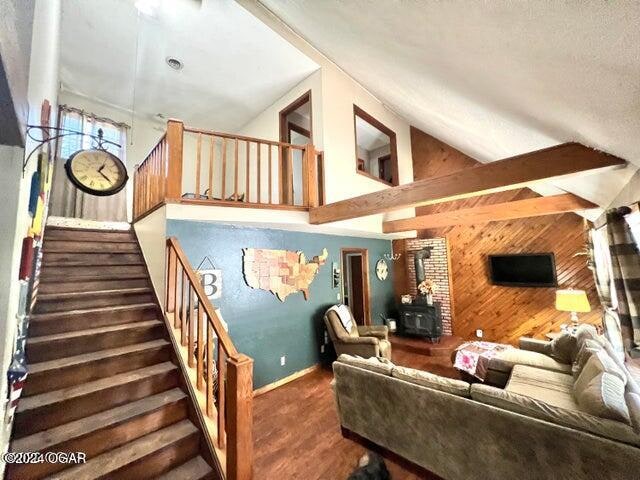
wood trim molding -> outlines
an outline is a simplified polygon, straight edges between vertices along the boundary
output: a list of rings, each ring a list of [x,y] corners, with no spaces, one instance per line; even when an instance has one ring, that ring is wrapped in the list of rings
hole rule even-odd
[[[371,309],[370,286],[369,255],[367,248],[341,248],[340,253],[341,271],[343,275],[346,270],[344,263],[344,254],[357,253],[362,255],[363,269],[362,274],[364,279],[363,286],[363,291],[364,303],[363,307],[364,321],[364,325],[372,325],[370,314]],[[344,297],[344,291],[343,293],[343,299]]]
[[[413,207],[519,188],[540,181],[558,178],[586,171],[594,172],[626,165],[625,160],[585,146],[577,143],[568,143],[481,165],[449,174],[397,186],[319,207],[310,210],[310,224],[321,224],[382,213],[404,208]]]
[[[449,211],[398,220],[383,222],[383,233],[394,233],[415,230],[431,229],[457,225],[466,225],[531,217],[564,213],[599,208],[596,204],[572,194],[568,193],[558,195],[534,198]]]
[[[304,376],[320,369],[322,365],[319,363],[312,366],[294,373],[277,381],[263,386],[253,391],[254,398],[258,396],[266,393],[284,385]]]
[[[353,106],[354,116],[354,138],[355,160],[355,169],[356,173],[389,186],[395,186],[399,185],[397,148],[397,142],[396,133],[377,119],[354,104]],[[358,153],[357,130],[356,117],[359,117],[385,134],[390,137],[390,153],[393,182],[391,183],[384,180],[375,175],[369,173],[358,168],[358,163],[359,157]]]

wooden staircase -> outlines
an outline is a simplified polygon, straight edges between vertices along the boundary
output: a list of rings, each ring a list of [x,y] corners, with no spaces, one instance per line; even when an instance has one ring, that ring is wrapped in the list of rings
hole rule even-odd
[[[134,234],[128,231],[87,230],[47,227],[43,249],[43,261],[37,300],[30,322],[26,351],[29,374],[15,417],[11,447],[13,452],[85,452],[87,460],[84,464],[72,465],[49,463],[9,465],[7,475],[9,479],[33,479],[49,477],[60,479],[191,479],[220,478],[218,465],[203,427],[198,408],[191,399],[160,309],[152,290],[146,266]]]

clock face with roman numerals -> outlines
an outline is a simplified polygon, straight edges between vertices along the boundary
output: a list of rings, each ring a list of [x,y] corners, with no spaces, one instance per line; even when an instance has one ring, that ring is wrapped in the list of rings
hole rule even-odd
[[[104,150],[94,149],[89,150],[82,150],[72,155],[65,164],[65,168],[68,177],[75,186],[81,190],[92,195],[105,196],[112,195],[123,189],[128,179],[126,168],[122,162],[114,155]]]

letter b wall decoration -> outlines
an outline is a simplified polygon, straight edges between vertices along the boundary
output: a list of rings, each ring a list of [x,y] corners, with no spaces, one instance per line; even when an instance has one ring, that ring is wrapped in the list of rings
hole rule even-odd
[[[196,271],[199,277],[206,296],[212,300],[221,298],[222,288],[222,272],[220,269],[216,269],[209,257],[205,256],[197,268]],[[202,268],[206,262],[210,268],[206,269]]]
[[[213,269],[209,270],[199,270],[198,273],[200,277],[206,296],[211,299],[217,299],[221,297],[221,292],[222,274],[221,270],[217,269]]]

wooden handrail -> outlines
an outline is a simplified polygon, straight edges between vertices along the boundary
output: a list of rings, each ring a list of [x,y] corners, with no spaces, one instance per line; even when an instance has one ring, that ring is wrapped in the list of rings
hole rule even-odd
[[[205,394],[197,401],[205,416],[217,420],[217,426],[208,430],[217,440],[218,449],[226,450],[226,479],[231,480],[248,480],[252,479],[253,440],[252,436],[253,360],[237,351],[215,309],[209,300],[195,272],[176,238],[172,237],[166,239],[167,259],[167,274],[165,308],[167,314],[173,313],[173,326],[174,336],[184,348],[180,353],[187,356],[187,366],[196,370],[195,388]],[[214,346],[216,338],[218,347]]]
[[[267,145],[289,147],[300,150],[304,150],[306,146],[264,139],[260,138],[220,132],[184,126],[184,131],[187,132],[205,135],[237,140],[253,143],[259,143]]]
[[[322,179],[313,144],[300,145],[184,126],[181,121],[172,119],[167,121],[167,130],[144,160],[135,168],[134,181],[134,222],[166,203],[195,200],[220,206],[248,206],[258,208],[277,208],[285,206],[305,209],[318,207]],[[185,159],[185,133],[195,138],[195,149],[193,161]],[[294,163],[296,169],[301,167],[302,176],[294,178]],[[183,177],[190,179],[183,187]]]
[[[181,246],[175,237],[169,237],[166,242],[168,247],[174,250],[176,257],[184,269],[185,274],[195,292],[199,302],[212,325],[227,356],[232,357],[236,357],[238,353],[210,301],[206,295],[199,279],[190,264]]]

